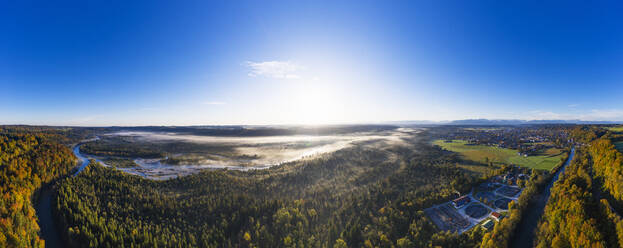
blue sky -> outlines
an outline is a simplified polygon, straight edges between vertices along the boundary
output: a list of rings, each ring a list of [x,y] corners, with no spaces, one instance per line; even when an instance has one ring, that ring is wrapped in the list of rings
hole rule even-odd
[[[0,124],[94,125],[153,125],[351,123],[409,120],[448,120],[469,118],[623,120],[623,6],[607,3],[536,1],[281,1],[0,1]]]

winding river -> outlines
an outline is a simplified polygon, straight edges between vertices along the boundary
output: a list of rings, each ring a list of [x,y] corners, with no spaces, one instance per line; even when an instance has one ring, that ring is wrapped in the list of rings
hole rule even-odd
[[[561,173],[564,173],[565,168],[569,165],[573,158],[576,150],[573,147],[567,160],[562,167],[558,170],[545,189],[540,194],[535,196],[532,203],[528,208],[527,212],[523,214],[516,231],[510,243],[510,247],[524,248],[527,247],[533,247],[536,229],[539,221],[543,215],[545,206],[551,194],[551,188],[558,179]]]
[[[82,162],[76,171],[72,176],[75,176],[81,172],[89,163],[89,159],[83,156],[80,152],[80,148],[81,144],[74,146],[73,151],[74,155]]]

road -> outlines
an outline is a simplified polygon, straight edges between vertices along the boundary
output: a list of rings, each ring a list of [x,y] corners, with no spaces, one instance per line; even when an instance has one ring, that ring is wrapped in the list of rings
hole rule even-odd
[[[564,173],[565,168],[569,165],[573,158],[575,153],[575,149],[572,149],[568,158],[562,167],[558,170],[545,189],[538,195],[534,197],[532,204],[528,207],[527,212],[523,214],[522,218],[518,225],[517,229],[510,243],[510,248],[516,247],[518,248],[533,247],[536,229],[539,221],[544,211],[545,206],[551,194],[551,188],[558,179],[561,173]]]

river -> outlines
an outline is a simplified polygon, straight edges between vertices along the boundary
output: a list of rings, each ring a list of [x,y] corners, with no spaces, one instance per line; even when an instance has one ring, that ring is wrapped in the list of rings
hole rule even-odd
[[[72,176],[75,176],[81,172],[89,163],[89,158],[88,158],[84,156],[80,153],[80,148],[81,144],[78,144],[80,145],[76,145],[73,149],[73,152],[74,154],[81,162],[80,166],[78,167],[76,171]],[[100,162],[102,161],[97,161]]]
[[[575,153],[575,149],[572,149],[568,158],[564,164],[556,173],[547,186],[539,195],[535,196],[526,213],[524,213],[519,223],[516,231],[510,243],[510,247],[524,248],[527,247],[533,247],[536,229],[539,221],[544,211],[545,206],[551,194],[551,188],[558,179],[561,173],[564,173],[565,168],[569,165],[573,158]]]

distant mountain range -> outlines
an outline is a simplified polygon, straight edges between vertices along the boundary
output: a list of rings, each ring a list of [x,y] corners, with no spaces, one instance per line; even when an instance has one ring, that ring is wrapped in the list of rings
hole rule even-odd
[[[515,125],[538,124],[619,124],[623,123],[623,122],[619,121],[593,121],[571,120],[530,120],[508,119],[467,119],[463,120],[443,121],[396,121],[387,124],[402,125]]]

